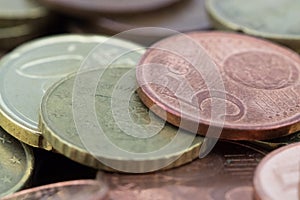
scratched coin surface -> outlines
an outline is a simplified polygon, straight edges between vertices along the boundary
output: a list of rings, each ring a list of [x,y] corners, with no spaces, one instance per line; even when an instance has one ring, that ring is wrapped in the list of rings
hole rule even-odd
[[[272,152],[265,157],[261,162],[257,168],[255,172],[254,182],[254,186],[256,197],[256,199],[262,200],[269,199],[276,200],[285,199],[294,200],[299,199],[300,177],[300,147],[299,143],[295,143],[278,149]]]
[[[17,140],[8,134],[2,129],[0,127],[0,152],[1,156],[0,163],[0,197],[11,194],[27,186],[32,174],[34,165],[34,159],[32,151],[25,145],[21,143]]]
[[[79,0],[38,0],[43,4],[50,7],[50,8],[58,10],[62,12],[78,16],[79,15],[87,16],[91,16],[95,17],[95,15],[104,14],[124,14],[141,13],[147,11],[155,10],[160,8],[165,7],[180,1],[181,0],[154,0],[150,1],[146,0],[105,0],[96,1],[92,0],[83,1]]]
[[[26,199],[35,200],[68,200],[72,199],[77,200],[100,200],[104,199],[107,193],[107,189],[106,185],[98,180],[99,181],[93,180],[74,180],[76,181],[71,181],[56,183],[48,185],[38,187],[25,190],[19,192],[2,198],[2,200],[22,200]]]
[[[97,179],[106,181],[110,189],[109,194],[110,199],[116,200],[122,197],[128,197],[124,199],[164,199],[168,200],[175,199],[181,200],[186,199],[198,199],[225,200],[253,199],[253,191],[252,182],[255,169],[259,162],[264,157],[265,153],[251,147],[241,144],[229,142],[219,142],[211,153],[206,157],[180,167],[175,169],[147,174],[137,175],[126,175],[98,172]]]
[[[99,129],[94,130],[92,122],[88,121],[86,114],[82,114],[81,119],[88,130],[87,138],[83,141],[76,129],[72,109],[72,94],[74,86],[75,76],[72,76],[61,81],[48,90],[43,99],[41,107],[40,121],[40,125],[43,135],[56,150],[73,160],[85,165],[111,171],[117,171],[135,173],[147,172],[153,170],[159,170],[160,165],[165,165],[161,168],[169,168],[176,167],[191,161],[199,156],[199,152],[203,138],[184,131],[178,141],[175,137],[178,137],[178,128],[166,123],[154,115],[143,105],[135,91],[131,86],[121,85],[117,85],[118,81],[136,65],[128,60],[137,62],[142,54],[136,52],[128,54],[125,59],[122,58],[113,63],[111,68],[105,70],[101,80],[98,84],[95,96],[95,113],[99,124],[104,133],[103,137],[97,135]],[[116,106],[112,106],[111,102],[113,97],[113,92],[122,92],[127,90],[133,92],[129,101],[124,97],[113,99],[117,101]],[[96,71],[82,73],[80,80],[85,80],[92,81],[91,75],[99,73]],[[149,135],[153,132],[158,133],[147,137],[132,135],[135,132],[142,131],[146,129],[149,130]],[[131,82],[135,87],[135,74],[133,69],[133,75],[127,78],[125,82]],[[90,90],[88,86],[84,86],[81,92],[85,97],[85,91]],[[97,149],[97,152],[92,152],[88,149],[87,144]],[[186,141],[190,142],[186,148],[184,146]],[[96,132],[95,136],[89,136],[94,131]],[[172,146],[165,150],[166,145]],[[86,85],[83,81],[81,85]]]
[[[51,85],[67,75],[74,72],[80,67],[81,63],[93,48],[107,39],[106,37],[98,36],[63,35],[61,36],[55,36],[41,39],[22,45],[0,60],[0,125],[9,133],[25,143],[35,147],[50,149],[51,147],[42,137],[38,128],[38,119],[40,104],[42,98],[45,92]],[[119,49],[134,44],[121,40],[111,40],[112,44],[105,43],[106,52],[103,52],[98,59],[103,60],[111,55],[111,53]]]
[[[222,29],[228,29],[236,31],[241,31],[248,34],[274,40],[284,44],[296,50],[300,50],[300,29],[298,25],[300,22],[300,15],[299,11],[300,7],[300,2],[296,0],[257,0],[253,1],[239,0],[228,0],[224,1],[212,0],[207,0],[207,9],[213,20],[216,27]]]
[[[189,124],[181,128],[190,129],[190,125],[198,125],[198,134],[205,134],[210,122],[219,123],[224,122],[221,138],[237,140],[264,140],[284,136],[295,132],[300,129],[299,123],[300,117],[300,86],[299,81],[300,59],[299,55],[287,49],[266,41],[239,34],[218,32],[192,32],[187,34],[191,41],[198,44],[203,48],[210,59],[216,64],[217,72],[214,71],[195,54],[202,51],[200,47],[194,45],[188,46],[186,38],[181,35],[167,38],[153,45],[144,55],[137,68],[137,79],[140,86],[139,95],[143,102],[149,107],[155,104],[160,108],[153,111],[160,116],[162,110],[168,113],[167,120],[179,127],[181,120]],[[217,117],[211,122],[212,102],[223,102],[227,105],[225,113],[217,113]],[[221,89],[214,87],[208,90],[207,82],[212,85],[220,82],[225,86]],[[217,75],[221,78],[216,79]],[[215,111],[219,109],[214,107]],[[191,60],[195,63],[191,64]],[[203,77],[204,71],[206,75]]]

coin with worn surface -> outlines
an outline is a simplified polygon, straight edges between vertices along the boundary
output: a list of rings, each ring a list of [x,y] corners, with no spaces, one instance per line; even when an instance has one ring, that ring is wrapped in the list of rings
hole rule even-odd
[[[25,143],[35,147],[39,147],[47,149],[51,149],[51,147],[42,137],[38,128],[38,121],[40,102],[46,90],[54,83],[65,76],[76,71],[80,67],[81,63],[93,48],[108,39],[106,37],[98,36],[64,35],[60,36],[54,36],[33,41],[22,46],[16,49],[0,60],[0,125],[9,133]],[[117,50],[121,47],[132,44],[118,40],[111,40],[113,44],[106,44],[105,48],[107,51],[102,53],[99,57],[100,60],[110,55],[111,51]]]
[[[42,199],[45,200],[49,199],[62,200],[68,200],[72,199],[77,200],[99,200],[104,199],[107,193],[107,189],[106,185],[102,182],[94,180],[76,180],[74,181],[70,181],[58,183],[42,186],[21,191],[17,193],[2,198],[2,200],[25,200],[23,199],[38,200]]]
[[[245,199],[250,200],[253,196],[253,189],[252,185],[253,175],[256,167],[266,153],[246,145],[229,142],[219,142],[211,153],[206,157],[175,169],[154,173],[138,175],[125,175],[114,173],[106,173],[99,171],[97,175],[97,179],[106,181],[110,189],[109,194],[110,199],[119,199],[122,197],[128,197],[124,199],[179,199],[199,199],[234,200]]]
[[[75,123],[73,112],[74,109],[80,109],[83,105],[74,105],[74,95],[72,96],[73,89],[76,76],[72,76],[58,83],[46,92],[41,106],[40,125],[43,135],[56,150],[73,160],[92,167],[112,171],[117,171],[133,173],[139,173],[169,168],[176,167],[191,161],[198,157],[203,138],[187,132],[176,129],[178,128],[166,123],[151,113],[142,103],[139,99],[135,91],[135,76],[134,69],[132,75],[124,79],[130,86],[123,84],[119,85],[119,80],[133,69],[134,64],[142,55],[136,52],[127,55],[125,59],[119,59],[119,64],[112,64],[112,67],[105,71],[94,95],[95,101],[95,110],[86,113],[90,115],[97,115],[97,119],[101,129],[94,129],[95,125],[91,122],[85,114],[81,114],[79,120],[84,123],[81,125]],[[80,85],[83,85],[80,91],[80,96],[86,98],[86,91],[91,90],[85,81],[90,82],[98,78],[97,71],[93,71],[80,74]],[[78,131],[75,129],[82,125],[85,129],[84,135],[80,135]],[[128,99],[125,98],[124,91],[128,91],[132,96]],[[123,94],[117,98],[114,98],[114,92]],[[92,151],[94,147],[97,151]],[[115,104],[111,103],[115,100]]]
[[[272,152],[265,157],[261,162],[257,168],[255,172],[254,182],[254,186],[256,197],[256,199],[264,200],[269,199],[276,200],[285,199],[294,200],[299,199],[300,173],[300,143],[296,143],[278,149]]]
[[[296,50],[300,51],[300,29],[298,25],[300,22],[300,15],[299,11],[300,7],[300,2],[296,0],[278,0],[274,1],[270,0],[243,1],[237,0],[228,0],[224,1],[212,0],[207,0],[207,9],[212,18],[216,28],[227,29],[244,32],[244,33],[269,39],[282,43]]]
[[[209,21],[206,13],[204,4],[204,0],[185,0],[165,9],[155,11],[145,14],[139,14],[127,16],[116,16],[107,18],[103,17],[90,23],[79,26],[79,29],[85,32],[104,33],[112,35],[117,34],[124,31],[136,28],[147,27],[159,27],[169,29],[180,32],[184,32],[196,30],[201,30],[210,29],[211,25]],[[146,29],[144,31],[140,30],[133,30],[127,33],[123,33],[124,37],[131,39],[133,41],[143,44],[148,45],[159,40],[160,39],[174,33],[166,30],[160,29],[154,29],[150,31]]]
[[[153,45],[144,55],[137,68],[137,79],[140,86],[139,95],[143,102],[149,107],[157,105],[153,111],[162,117],[160,113],[167,111],[167,121],[188,130],[196,126],[199,134],[204,135],[211,122],[217,127],[223,128],[220,138],[238,140],[265,140],[284,136],[295,132],[300,129],[299,121],[300,101],[299,102],[300,86],[299,82],[300,60],[299,55],[287,49],[266,41],[239,34],[216,32],[192,32],[185,35],[180,35],[167,38]],[[225,104],[223,111],[218,108],[221,103]],[[214,120],[210,119],[214,115]]]
[[[85,1],[77,0],[39,0],[40,2],[49,7],[64,13],[66,13],[77,16],[90,16],[94,17],[95,15],[104,14],[123,14],[142,13],[146,11],[150,11],[165,7],[180,1],[181,0],[154,0],[150,1],[146,0],[125,0],[127,1],[121,0],[103,0],[97,1],[89,0]]]
[[[1,169],[0,172],[0,198],[6,195],[11,194],[27,186],[28,183],[31,177],[34,165],[34,159],[32,151],[25,145],[21,143],[17,140],[8,134],[2,129],[0,127],[0,155],[1,153],[0,164]]]

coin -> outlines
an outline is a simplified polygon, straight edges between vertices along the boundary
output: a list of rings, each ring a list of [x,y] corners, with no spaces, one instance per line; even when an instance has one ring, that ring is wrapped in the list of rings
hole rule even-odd
[[[265,157],[258,166],[255,172],[254,183],[254,187],[256,195],[256,199],[262,199],[260,200],[269,199],[275,199],[273,200],[282,199],[287,199],[294,200],[299,199],[300,167],[300,147],[299,143],[295,143],[278,149],[272,152]]]
[[[18,139],[25,143],[35,147],[40,147],[46,149],[51,149],[51,147],[42,137],[38,127],[38,121],[40,102],[45,92],[51,85],[67,75],[76,71],[79,67],[84,58],[88,55],[90,51],[100,43],[105,41],[107,37],[97,36],[63,35],[36,40],[23,45],[1,59],[0,64],[0,125],[9,133]],[[113,50],[127,44],[119,40],[111,40],[117,44],[106,44],[107,52],[103,52],[102,56],[105,57]]]
[[[154,10],[168,6],[175,3],[180,0],[154,0],[150,1],[144,0],[137,0],[133,1],[131,0],[123,1],[125,0],[119,1],[104,0],[96,1],[90,0],[86,1],[74,0],[68,1],[70,0],[38,0],[43,4],[53,9],[60,11],[60,12],[76,16],[93,17],[100,14],[123,14],[142,13],[148,11]]]
[[[25,145],[21,143],[8,134],[2,129],[0,127],[0,152],[1,156],[0,163],[1,167],[0,176],[0,198],[6,195],[11,194],[21,189],[27,185],[31,177],[34,165],[34,159],[32,151]]]
[[[299,11],[300,7],[299,1],[293,0],[280,0],[272,1],[268,0],[260,1],[249,1],[229,0],[221,2],[217,0],[207,0],[207,9],[213,21],[216,28],[229,30],[239,31],[248,34],[272,40],[286,45],[296,50],[300,51],[300,29],[298,25],[300,17]],[[288,13],[284,12],[288,9]]]
[[[170,37],[155,44],[144,55],[137,68],[137,79],[140,86],[139,95],[143,102],[149,107],[156,105],[154,112],[160,116],[162,112],[167,112],[167,117],[161,116],[173,124],[189,130],[196,126],[193,131],[204,135],[211,123],[215,123],[215,127],[223,128],[220,138],[236,140],[265,140],[283,136],[299,131],[300,109],[299,95],[300,93],[299,76],[300,60],[299,55],[287,49],[266,41],[239,34],[216,32],[192,32],[187,34]],[[225,104],[225,109],[218,111],[221,103]],[[213,114],[218,116],[212,121]]]
[[[19,200],[28,199],[32,200],[49,199],[64,200],[73,199],[98,200],[105,199],[106,194],[108,189],[103,182],[92,180],[77,180],[75,181],[71,181],[52,184],[38,187],[25,190],[3,198],[1,199],[6,200]]]
[[[72,76],[63,80],[48,90],[43,99],[41,107],[40,124],[43,135],[57,151],[71,159],[85,165],[110,171],[117,171],[133,173],[139,173],[163,169],[176,167],[191,161],[198,157],[203,138],[184,131],[180,134],[178,129],[168,124],[150,113],[146,107],[142,104],[133,88],[124,84],[118,85],[119,79],[126,75],[136,65],[133,63],[141,57],[141,53],[135,52],[117,60],[120,64],[113,65],[105,71],[98,85],[95,96],[95,115],[90,110],[87,114],[96,116],[101,129],[94,129],[93,123],[87,119],[86,114],[81,114],[79,120],[85,123],[83,125],[75,124],[73,113],[74,106],[74,94],[72,95],[76,76]],[[93,81],[92,75],[99,73],[97,70],[80,74],[80,85],[84,85],[80,92],[80,97],[87,97],[86,91],[91,89],[82,80]],[[113,92],[123,92],[125,91],[133,92],[131,98],[127,99],[122,95],[115,99],[118,102],[112,106]],[[135,77],[134,74],[125,80],[128,83],[135,86]],[[85,137],[75,129],[84,125]],[[98,134],[102,129],[103,135]],[[92,147],[97,151],[92,151]],[[144,133],[145,129],[149,131]],[[158,134],[152,135],[153,132]]]
[[[169,29],[180,32],[185,32],[189,31],[198,30],[210,29],[211,25],[208,19],[205,9],[204,0],[185,0],[167,8],[147,13],[147,15],[143,14],[138,14],[127,16],[122,16],[102,17],[89,23],[82,24],[78,23],[73,23],[70,29],[84,32],[103,33],[111,35],[117,34],[121,32],[136,28],[147,27],[159,27]],[[159,29],[153,30],[151,31],[146,30],[144,31],[139,30],[128,32],[126,38],[144,45],[148,45],[159,40],[160,39],[174,33],[166,30]]]
[[[122,197],[128,197],[124,199],[200,199],[229,199],[233,200],[244,199],[253,199],[253,191],[252,182],[255,169],[259,162],[264,157],[265,153],[252,147],[246,145],[230,142],[219,142],[211,153],[206,157],[175,169],[154,173],[138,175],[130,175],[113,173],[106,173],[99,171],[97,175],[97,179],[106,181],[110,189],[109,194],[110,199],[119,199]]]

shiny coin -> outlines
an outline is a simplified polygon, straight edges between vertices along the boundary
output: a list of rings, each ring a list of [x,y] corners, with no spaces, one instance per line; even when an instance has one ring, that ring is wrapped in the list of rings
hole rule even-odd
[[[95,101],[95,110],[80,114],[80,119],[75,120],[73,113],[75,109],[82,109],[82,104],[78,105],[74,103],[77,97],[74,97],[74,81],[77,79],[82,87],[79,92],[81,97],[88,98],[87,92],[91,90],[88,83],[99,78],[97,71],[86,72],[76,76],[71,77],[61,81],[47,91],[43,99],[41,107],[40,125],[43,135],[56,150],[69,158],[85,165],[106,170],[136,173],[152,171],[180,166],[198,157],[201,144],[202,144],[202,137],[197,137],[193,134],[179,130],[171,125],[167,124],[148,111],[139,99],[135,91],[135,75],[133,68],[137,60],[141,57],[141,53],[133,52],[118,60],[108,69],[103,73],[101,81],[97,85],[96,93],[92,96]],[[131,71],[134,74],[122,80],[126,81],[119,85],[118,81]],[[97,117],[97,124],[93,124],[89,118],[95,114]],[[125,98],[124,91],[133,95],[128,99]],[[122,94],[115,99],[114,92]],[[81,135],[78,128],[83,128],[84,132]],[[96,128],[99,123],[100,129]]]
[[[271,199],[274,200],[286,199],[293,200],[299,200],[300,172],[300,143],[289,145],[276,150],[267,155],[261,162],[257,168],[255,173],[254,182],[254,186],[256,195],[256,199],[263,200]]]
[[[140,86],[139,95],[143,102],[149,107],[157,105],[153,111],[164,119],[161,113],[167,112],[167,119],[170,123],[192,131],[204,135],[211,123],[222,130],[220,137],[225,139],[240,140],[265,140],[284,136],[295,132],[300,129],[299,123],[300,119],[300,104],[299,100],[300,90],[299,78],[300,64],[300,59],[299,55],[287,49],[263,40],[237,34],[217,32],[193,32],[187,34],[170,37],[155,44],[146,52],[137,68],[137,79]]]
[[[51,149],[51,147],[41,136],[38,126],[38,116],[41,100],[46,90],[54,83],[68,74],[76,71],[84,59],[94,47],[108,39],[106,37],[96,36],[64,35],[66,36],[57,36],[41,39],[25,44],[3,58],[0,62],[0,125],[9,133],[25,143],[35,147],[39,147],[47,149]],[[112,40],[115,44],[106,44],[107,51],[102,54],[103,58],[110,55],[111,51],[116,50],[129,43],[118,40]]]
[[[300,2],[296,0],[278,0],[274,1],[270,0],[258,0],[252,1],[228,0],[224,1],[212,0],[207,0],[207,9],[211,16],[216,27],[222,29],[227,29],[244,32],[244,33],[269,39],[282,43],[296,50],[300,51],[300,29],[298,25],[300,22],[300,15],[299,11],[300,7]]]
[[[107,18],[103,17],[95,20],[91,23],[83,25],[73,25],[72,29],[83,32],[104,33],[112,35],[128,30],[136,28],[145,27],[158,27],[165,28],[180,32],[184,32],[196,30],[210,29],[211,26],[205,11],[204,0],[185,0],[165,9],[155,11],[145,14],[139,14],[127,16],[118,16]],[[146,30],[144,31],[140,30],[132,31],[127,33],[126,38],[139,43],[146,45],[148,45],[159,40],[160,39],[169,35],[173,33],[166,30],[159,29],[155,30],[151,31]]]
[[[146,11],[156,10],[157,9],[168,6],[175,3],[180,0],[154,0],[150,1],[146,0],[128,0],[124,1],[116,0],[113,1],[109,0],[103,0],[97,1],[89,0],[85,1],[77,0],[38,0],[45,5],[64,13],[66,13],[77,16],[93,16],[99,14],[123,14],[142,13]]]
[[[8,134],[2,129],[0,127],[0,152],[1,156],[0,161],[1,168],[0,173],[0,197],[13,193],[21,189],[26,186],[31,177],[34,165],[34,159],[32,151],[25,145],[21,143]]]
[[[226,199],[237,200],[242,199],[253,200],[253,190],[252,183],[254,171],[260,160],[264,157],[264,153],[254,148],[240,144],[228,142],[219,142],[211,153],[206,157],[195,161],[191,163],[178,168],[161,172],[139,175],[126,175],[98,172],[97,177],[100,181],[105,179],[110,189],[109,194],[110,199],[115,200],[128,197],[124,199],[163,199],[170,200],[175,199],[179,200],[190,199]]]
[[[4,197],[2,200],[22,200],[26,199],[35,200],[42,200],[40,199],[46,200],[50,199],[61,200],[71,200],[69,199],[78,200],[100,200],[105,198],[107,192],[107,188],[103,182],[92,180],[77,180],[75,181],[71,181],[52,184],[38,187],[21,191],[12,195]]]

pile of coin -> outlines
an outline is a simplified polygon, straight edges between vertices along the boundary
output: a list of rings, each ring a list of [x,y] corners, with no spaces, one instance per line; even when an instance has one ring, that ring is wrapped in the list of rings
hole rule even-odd
[[[100,0],[96,1],[62,0],[20,0],[11,2],[1,2],[0,27],[0,48],[5,51],[24,43],[2,56],[0,63],[0,198],[5,200],[20,199],[259,199],[299,199],[300,181],[300,135],[300,57],[298,53],[300,32],[296,24],[298,2],[292,0],[258,1],[179,0],[123,1]],[[38,36],[53,34],[52,30],[60,30],[62,34],[33,39]],[[54,22],[58,22],[66,30],[57,29]],[[231,32],[216,31],[211,28],[230,30]],[[57,21],[59,15],[64,18]],[[285,8],[290,8],[288,14]]]

